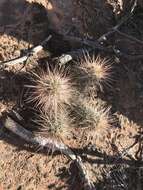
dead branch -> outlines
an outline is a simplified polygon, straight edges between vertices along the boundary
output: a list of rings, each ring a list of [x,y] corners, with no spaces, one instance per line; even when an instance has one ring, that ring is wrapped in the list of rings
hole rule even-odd
[[[134,10],[137,5],[137,0],[134,0],[133,4],[131,8],[131,11],[121,19],[119,23],[115,26],[108,32],[102,35],[98,40],[99,43],[100,41],[100,43],[107,40],[107,38],[117,31],[120,27],[124,24],[132,17]]]
[[[117,29],[115,30],[116,32],[117,33],[122,36],[131,40],[142,45],[143,45],[143,41],[140,40],[130,35],[126,34],[122,32]]]
[[[27,142],[30,143],[37,145],[41,147],[46,147],[50,149],[52,148],[53,149],[59,151],[67,156],[72,160],[74,161],[78,168],[81,174],[81,178],[83,182],[85,185],[85,190],[95,190],[95,188],[89,177],[87,170],[84,165],[80,156],[76,156],[74,152],[67,146],[62,142],[60,142],[54,139],[54,140],[49,137],[46,138],[41,136],[36,136],[31,132],[24,128],[18,123],[13,120],[12,118],[8,117],[6,118],[4,125],[9,130],[20,137],[21,138]]]
[[[5,127],[26,141],[30,143],[32,143],[40,145],[42,147],[49,147],[47,148],[51,147],[55,150],[56,150],[60,151],[59,150],[66,155],[67,155],[73,160],[77,159],[76,158],[76,157],[72,151],[71,153],[71,151],[67,146],[62,143],[59,143],[59,142],[55,140],[50,140],[52,139],[47,137],[47,138],[39,136],[37,136],[33,135],[33,133],[29,131],[24,128],[19,124],[12,119],[13,118],[7,117],[6,121],[5,122]]]
[[[52,37],[52,35],[49,35],[41,44],[35,47],[34,47],[26,53],[26,55],[20,57],[7,61],[1,62],[0,64],[2,65],[6,65],[13,64],[22,63],[26,61],[29,57],[35,55],[42,50],[45,44],[47,44],[47,43]]]
[[[87,51],[87,52],[91,53],[89,52],[94,52],[95,50],[95,49],[106,52],[111,55],[115,55],[117,57],[126,59],[131,61],[135,61],[143,59],[143,54],[139,55],[135,55],[127,54],[114,47],[110,48],[105,48],[107,47],[101,46],[97,47],[97,46],[93,48],[93,44],[89,43],[88,42],[87,40],[86,43],[87,43],[89,47],[88,48],[84,48],[78,49],[74,51],[68,52],[66,54],[62,54],[59,58],[58,56],[58,61],[59,65],[63,65],[66,64],[72,60],[77,60],[83,56],[83,52]],[[143,43],[143,42],[139,42],[142,43]]]
[[[70,43],[70,44],[74,43],[79,45],[80,47],[84,45],[85,46],[91,48],[95,50],[95,49],[103,51],[110,52],[110,49],[106,48],[100,44],[97,40],[93,40],[85,39],[78,37],[70,36],[66,35],[65,34],[64,39]]]
[[[126,59],[130,61],[135,61],[143,59],[143,54],[139,55],[134,55],[126,54],[117,49],[113,47],[113,54],[114,54],[118,57]]]

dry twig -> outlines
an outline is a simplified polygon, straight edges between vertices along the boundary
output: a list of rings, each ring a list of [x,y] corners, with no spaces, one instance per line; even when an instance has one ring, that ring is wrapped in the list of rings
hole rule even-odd
[[[7,61],[3,62],[0,63],[2,65],[6,65],[13,64],[22,63],[26,61],[27,61],[27,59],[31,56],[35,55],[40,51],[44,48],[43,47],[52,37],[50,34],[41,44],[33,48],[26,53],[26,55]]]

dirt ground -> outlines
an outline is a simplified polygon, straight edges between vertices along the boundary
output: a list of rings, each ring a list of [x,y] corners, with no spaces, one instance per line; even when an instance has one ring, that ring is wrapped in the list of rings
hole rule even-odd
[[[78,154],[82,157],[92,180],[97,190],[128,190],[143,190],[143,143],[142,141],[143,131],[143,60],[130,60],[122,58],[119,60],[114,56],[102,52],[103,56],[111,57],[113,64],[113,81],[111,89],[106,89],[100,98],[112,107],[112,111],[116,121],[110,129],[106,130],[98,129],[94,143],[88,137],[88,132],[80,135],[80,131],[75,131],[75,138],[68,142],[68,145]],[[112,28],[128,10],[130,6],[129,1],[119,0],[93,0],[89,1],[85,0],[21,0],[0,0],[0,63],[18,57],[25,50],[33,46],[38,44],[48,36],[51,30],[64,34],[73,35],[79,37],[97,39]],[[80,190],[82,187],[78,174],[71,161],[66,156],[56,153],[49,155],[45,150],[38,150],[7,130],[2,128],[0,123],[0,190],[68,190]],[[20,100],[26,79],[27,72],[37,66],[38,62],[46,59],[47,51],[43,52],[28,62],[28,65],[21,70],[22,64],[10,65],[4,68],[0,65],[0,118],[16,106],[21,106]],[[142,1],[138,1],[138,6],[133,17],[121,28],[123,32],[142,41],[138,44],[135,40],[131,40],[119,34],[114,34],[107,44],[112,45],[126,53],[134,55],[142,54],[143,44],[143,5]],[[59,55],[65,51],[69,51],[70,47],[66,44],[62,44],[60,37],[54,46],[50,46],[53,50],[53,55]],[[116,156],[120,156],[121,152],[134,143],[138,138],[138,142],[130,149],[126,155],[122,155],[122,159],[116,159]],[[122,185],[118,187],[114,176],[116,176]],[[109,170],[111,175],[108,176]]]

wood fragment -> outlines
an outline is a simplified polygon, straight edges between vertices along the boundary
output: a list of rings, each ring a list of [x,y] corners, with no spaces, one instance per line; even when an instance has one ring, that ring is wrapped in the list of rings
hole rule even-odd
[[[52,37],[52,35],[49,35],[41,44],[33,48],[26,53],[26,55],[20,57],[7,61],[1,62],[0,64],[2,65],[6,65],[13,64],[22,63],[26,61],[29,57],[35,55],[40,51],[42,50],[44,46]]]

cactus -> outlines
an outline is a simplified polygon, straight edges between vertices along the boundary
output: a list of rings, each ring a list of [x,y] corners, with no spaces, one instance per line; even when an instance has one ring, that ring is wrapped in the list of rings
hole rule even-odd
[[[59,69],[55,68],[52,72],[48,66],[48,69],[45,71],[40,70],[40,72],[38,73],[33,73],[33,85],[26,85],[29,89],[33,89],[30,95],[27,100],[29,102],[34,102],[36,106],[36,107],[41,109],[46,113],[50,111],[51,110],[55,110],[55,111],[60,108],[60,109],[65,107],[63,106],[67,104],[69,105],[76,92],[70,78],[66,76],[66,71],[63,69]]]
[[[45,70],[39,70],[39,72],[33,72],[32,75],[31,85],[25,85],[29,90],[29,97],[27,98],[27,102],[32,102],[39,114],[36,120],[34,121],[38,127],[40,134],[44,133],[48,140],[48,146],[50,150],[55,151],[58,146],[59,151],[62,145],[67,146],[68,138],[73,135],[72,131],[73,127],[82,129],[84,130],[89,128],[92,133],[92,137],[95,138],[97,130],[101,128],[106,128],[110,127],[113,120],[110,113],[110,107],[108,107],[100,100],[95,99],[94,89],[93,90],[89,97],[84,92],[83,95],[79,89],[78,90],[78,85],[86,85],[86,88],[90,89],[99,87],[100,90],[103,90],[103,84],[110,84],[111,74],[111,66],[108,59],[101,59],[100,55],[97,58],[86,55],[83,60],[78,69],[79,76],[75,79],[75,75],[71,75],[72,77],[67,76],[66,67],[57,67],[53,68],[49,67]],[[82,164],[75,158],[79,166],[80,172],[84,174],[84,183],[86,180],[89,188],[92,184],[87,171],[87,175]],[[83,78],[84,80],[85,83],[83,83]]]
[[[109,127],[112,122],[113,119],[112,118],[110,115],[110,107],[106,107],[101,101],[96,100],[93,98],[83,98],[85,99],[80,99],[72,108],[70,114],[73,119],[72,119],[74,124],[76,127],[85,128],[95,129],[95,130],[101,127]]]
[[[38,124],[40,132],[43,132],[47,134],[53,139],[64,142],[65,139],[66,141],[66,138],[71,136],[70,121],[66,112],[62,110],[63,111],[59,111],[56,115],[53,113],[51,113],[49,114],[41,111],[39,118],[35,121]]]
[[[105,85],[110,86],[112,79],[111,75],[112,73],[112,68],[111,61],[109,59],[105,58],[102,58],[98,55],[95,59],[95,56],[90,57],[89,54],[84,54],[84,58],[80,61],[80,65],[79,68],[83,74],[84,75],[79,76],[79,79],[84,79],[86,80],[89,87],[92,86],[92,88],[99,88],[102,92],[103,90],[103,86]]]

